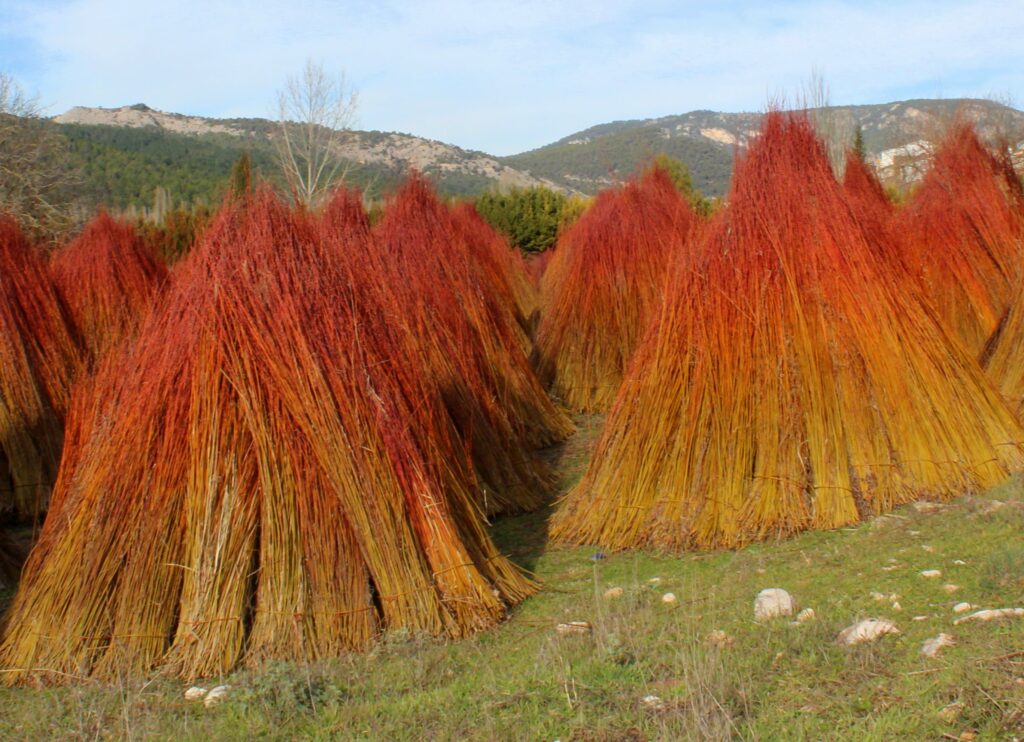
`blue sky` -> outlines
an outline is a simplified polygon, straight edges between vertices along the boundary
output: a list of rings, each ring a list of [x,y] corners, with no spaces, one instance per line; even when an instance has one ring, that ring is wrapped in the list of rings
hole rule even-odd
[[[769,98],[796,94],[816,68],[829,84],[832,103],[871,103],[914,97],[998,96],[1024,105],[1024,2],[1018,0],[962,2],[940,0],[732,2],[660,2],[523,0],[383,2],[335,0],[266,0],[256,3],[189,0],[0,0],[0,70],[7,70],[57,114],[74,105],[113,106],[143,102],[157,109],[209,116],[272,116],[276,90],[310,58],[346,75],[360,91],[359,128],[407,132],[497,154],[509,154],[537,147],[592,125],[618,119],[643,118],[695,110],[762,110]]]

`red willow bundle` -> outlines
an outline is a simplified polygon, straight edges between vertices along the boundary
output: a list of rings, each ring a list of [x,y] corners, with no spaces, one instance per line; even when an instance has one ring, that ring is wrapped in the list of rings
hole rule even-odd
[[[101,212],[86,225],[83,232],[51,260],[51,271],[55,284],[90,358],[93,362],[131,333],[149,308],[154,296],[167,279],[167,269],[144,245],[131,223],[116,220],[105,212]]]
[[[539,287],[541,285],[543,277],[554,255],[555,251],[555,247],[550,247],[540,252],[532,255],[527,259],[527,263],[529,274],[535,285]]]
[[[61,450],[63,421],[68,405],[71,384],[80,367],[79,351],[43,261],[12,218],[0,215],[0,514],[6,512],[23,521],[35,518],[43,511],[57,471]]]
[[[683,249],[699,219],[679,193],[667,173],[656,166],[622,188],[601,192],[592,207],[563,235],[542,281],[542,314],[537,334],[538,372],[573,409],[585,411],[606,410],[612,403],[628,363],[643,333],[659,307],[670,260]]]
[[[659,318],[646,335],[619,393],[587,473],[554,516],[553,535],[563,542],[600,544],[610,549],[650,546],[672,550],[729,547],[812,528],[835,528],[921,497],[942,498],[994,484],[1024,463],[1020,447],[1024,432],[972,356],[941,326],[905,274],[891,270],[853,215],[806,115],[767,114],[761,134],[735,168],[728,205],[710,223],[697,269],[674,271]]]
[[[442,390],[447,408],[464,441],[480,479],[485,486],[485,509],[489,513],[534,509],[543,503],[551,483],[549,471],[534,451],[564,438],[571,430],[571,422],[550,400],[530,365],[515,307],[506,300],[492,270],[424,180],[414,174],[388,203],[383,219],[374,229],[379,275],[385,284],[392,321],[401,327],[409,340],[409,355]]]
[[[452,210],[453,223],[457,231],[457,238],[465,243],[489,278],[499,300],[515,307],[517,320],[524,331],[524,341],[529,349],[529,335],[539,307],[538,290],[531,280],[526,263],[521,253],[482,218],[471,203],[463,202],[456,205]]]
[[[972,352],[980,355],[1013,299],[1022,275],[1021,268],[1024,257],[1024,223],[1020,206],[1024,201],[1020,184],[1006,158],[998,158],[983,145],[969,123],[958,123],[949,132],[936,153],[933,164],[901,214],[899,227],[906,235],[908,263],[924,284],[929,297],[944,320]]]
[[[354,240],[341,248],[312,218],[289,211],[264,192],[239,211],[223,210],[131,343],[105,358],[92,384],[76,401],[60,483],[39,541],[29,557],[0,644],[3,680],[11,684],[81,677],[123,677],[157,667],[189,679],[228,671],[241,662],[271,657],[313,659],[367,646],[381,630],[404,630],[454,637],[491,626],[533,588],[488,538],[440,397],[387,319],[389,308],[373,304],[372,284],[381,278],[364,275],[358,258],[368,247]]]

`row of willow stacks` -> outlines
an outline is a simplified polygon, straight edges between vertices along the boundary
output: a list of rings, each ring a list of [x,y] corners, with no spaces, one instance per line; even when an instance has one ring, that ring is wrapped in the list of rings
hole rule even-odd
[[[552,403],[528,366],[528,330],[537,299],[521,260],[470,211],[445,208],[419,178],[412,178],[392,200],[382,221],[371,230],[358,195],[340,190],[320,215],[290,210],[265,191],[242,203],[226,204],[191,254],[174,268],[167,289],[132,338],[98,359],[95,375],[80,381],[71,405],[59,474],[42,533],[25,566],[0,642],[5,683],[117,676],[156,668],[190,678],[225,672],[240,663],[268,658],[317,658],[368,646],[381,631],[399,629],[453,637],[491,626],[535,587],[496,550],[484,528],[484,513],[534,508],[550,477],[533,450],[568,435],[572,423]]]
[[[737,163],[729,197],[685,260],[674,261],[659,310],[629,366],[586,474],[555,514],[551,534],[565,543],[595,543],[611,549],[651,546],[670,550],[729,547],[810,528],[835,528],[921,497],[944,498],[997,483],[1024,463],[1024,430],[978,362],[985,332],[992,332],[1019,286],[1022,241],[1017,193],[997,159],[982,150],[970,128],[954,130],[913,202],[896,217],[868,172],[850,171],[845,188],[836,181],[806,115],[769,113],[761,135]],[[1002,347],[1021,366],[1019,329],[1010,331],[1011,312],[1004,332],[1014,340],[996,346],[989,367]],[[996,320],[981,324],[978,297],[985,297]],[[969,292],[957,293],[974,271]]]

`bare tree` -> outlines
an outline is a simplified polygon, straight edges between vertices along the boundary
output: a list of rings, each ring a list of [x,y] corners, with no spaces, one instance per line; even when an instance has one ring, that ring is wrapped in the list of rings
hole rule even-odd
[[[830,164],[837,176],[841,176],[845,167],[845,151],[852,146],[856,131],[856,122],[849,111],[837,109],[831,105],[829,88],[820,70],[812,69],[811,75],[805,86],[804,94],[805,98],[804,104],[808,109],[815,129],[825,145]]]
[[[68,192],[75,180],[63,152],[63,141],[49,121],[44,118],[37,98],[28,96],[10,74],[0,71],[0,208],[14,215],[29,229],[41,236],[52,236],[69,228],[75,219]]]
[[[344,74],[336,78],[329,76],[320,63],[307,60],[302,74],[288,77],[285,87],[278,94],[279,135],[277,139],[279,163],[288,186],[297,200],[309,206],[316,206],[327,192],[343,177],[342,164],[338,151],[341,138],[354,122],[358,108],[358,94],[347,82]]]

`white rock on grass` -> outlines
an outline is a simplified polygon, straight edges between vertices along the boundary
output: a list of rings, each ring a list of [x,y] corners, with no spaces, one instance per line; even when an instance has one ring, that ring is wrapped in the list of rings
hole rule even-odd
[[[962,566],[963,565],[967,565],[965,561],[961,559],[957,559],[953,561],[953,565],[958,565]]]
[[[643,696],[640,700],[640,703],[644,706],[652,710],[658,711],[664,709],[664,702],[659,696],[652,694]]]
[[[924,570],[919,573],[922,577],[930,579],[941,577],[942,573],[940,570],[934,569],[930,569],[928,570]]]
[[[576,634],[589,634],[592,630],[591,623],[584,621],[572,621],[564,623],[559,623],[556,627],[556,632],[563,635]]]
[[[651,585],[655,585],[659,584],[662,580],[662,578],[660,577],[655,576],[647,580],[647,583]]]
[[[894,611],[901,612],[902,608],[901,604],[897,601],[893,601],[891,605],[891,606]]]
[[[924,642],[921,649],[921,654],[931,658],[936,657],[942,648],[955,645],[955,639],[950,635],[945,633],[941,633],[937,636],[929,639]]]
[[[949,583],[942,586],[942,590],[948,594],[952,594],[958,591],[961,588],[957,585]]]
[[[607,599],[615,599],[619,598],[623,595],[624,591],[622,587],[613,587],[608,589],[604,593],[604,597]]]
[[[197,686],[192,686],[185,691],[184,694],[185,700],[194,701],[202,699],[207,693],[209,689]]]
[[[900,634],[899,630],[894,623],[885,619],[864,619],[846,628],[838,635],[837,640],[840,644],[851,645],[875,641],[886,634]]]
[[[220,703],[228,694],[231,688],[231,685],[221,685],[213,688],[208,692],[204,700],[204,706],[208,708]]]
[[[960,602],[953,606],[953,612],[957,614],[962,614],[970,611],[973,607],[970,603],[966,602]]]
[[[754,603],[754,610],[755,620],[760,621],[768,620],[777,617],[793,615],[794,607],[792,596],[785,590],[780,588],[768,588],[761,591],[757,596]]]
[[[913,617],[912,616],[912,621],[918,622],[928,620],[930,617],[926,615],[918,615]]]
[[[981,610],[958,619],[954,621],[954,625],[975,621],[981,621],[985,622],[1005,618],[1009,618],[1024,617],[1024,608],[1003,608],[1001,609],[991,609]]]
[[[807,623],[816,619],[816,614],[813,608],[805,608],[798,613],[794,623],[799,624]]]
[[[663,603],[668,604],[674,604],[677,599],[675,595],[670,592],[666,592],[668,593],[663,594],[661,599]]]

